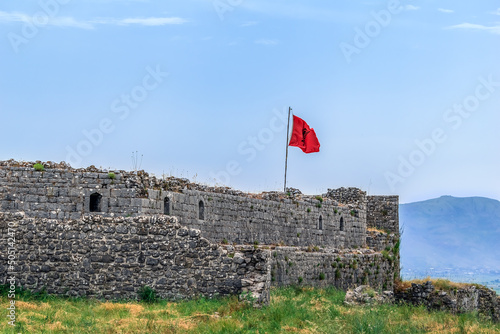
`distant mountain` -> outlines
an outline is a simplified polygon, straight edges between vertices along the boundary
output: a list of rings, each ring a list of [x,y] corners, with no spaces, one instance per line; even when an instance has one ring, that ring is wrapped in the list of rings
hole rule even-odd
[[[401,260],[403,269],[443,268],[500,270],[500,201],[479,197],[458,198],[450,196],[443,196],[436,199],[400,205],[400,226],[404,227],[401,248]]]

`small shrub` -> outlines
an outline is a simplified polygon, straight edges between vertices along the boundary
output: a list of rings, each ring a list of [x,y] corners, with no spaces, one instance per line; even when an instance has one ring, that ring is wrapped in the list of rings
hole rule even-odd
[[[355,216],[356,215],[356,211],[355,210],[351,210],[350,212],[351,216]]]
[[[33,168],[37,171],[43,171],[45,170],[43,165],[39,163],[37,163],[33,165]]]
[[[291,268],[293,266],[293,262],[290,261],[288,264]]]
[[[337,262],[333,262],[332,264],[331,262],[331,266],[334,268],[338,267],[337,266]]]
[[[325,275],[322,271],[319,275],[319,280],[324,280],[325,279]]]
[[[301,234],[299,233],[297,233],[297,237],[300,237]]]
[[[225,237],[222,242],[222,244],[227,245],[228,243],[228,241]]]
[[[320,248],[318,246],[314,246],[313,249],[315,252],[319,252]]]
[[[156,293],[156,291],[152,288],[148,286],[142,286],[138,291],[138,295],[140,299],[141,300],[147,303],[152,303],[157,301],[158,299]]]
[[[318,196],[315,197],[318,201],[322,203],[323,202],[323,198],[322,197],[318,195]]]
[[[252,204],[250,208],[251,208],[252,211],[254,208],[254,206]]]
[[[321,203],[317,203],[316,206],[317,208],[321,208],[322,206],[322,204]]]
[[[228,255],[229,258],[234,258],[235,254],[236,253],[231,253],[229,254]]]
[[[259,245],[259,242],[258,241],[254,241],[254,245]]]
[[[393,248],[392,251],[395,257],[396,255],[397,257],[398,253],[399,253],[401,240],[399,239],[398,239]]]
[[[109,172],[108,175],[109,179],[114,180],[116,177],[115,173],[111,172]]]
[[[341,277],[341,273],[339,269],[338,268],[335,272],[335,278],[338,279]]]
[[[275,252],[277,251],[273,252],[273,257],[275,257],[276,259],[277,255],[277,252]]]
[[[337,214],[338,212],[338,210],[336,209],[334,209],[334,213]]]
[[[311,212],[311,209],[309,208],[308,207],[306,211],[309,213]]]
[[[303,277],[299,276],[298,278],[298,282],[300,285],[303,281]]]
[[[388,215],[388,211],[386,210],[382,210],[381,212],[383,216],[387,216]]]

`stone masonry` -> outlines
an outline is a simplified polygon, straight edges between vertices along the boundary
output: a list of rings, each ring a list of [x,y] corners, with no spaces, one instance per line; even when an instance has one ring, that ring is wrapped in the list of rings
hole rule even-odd
[[[74,169],[64,163],[45,162],[43,171],[33,169],[34,162],[0,161],[0,210],[4,229],[9,219],[15,219],[19,227],[18,231],[21,284],[34,290],[46,287],[49,292],[71,295],[100,296],[107,298],[135,298],[140,287],[146,285],[153,287],[161,296],[168,298],[187,298],[199,295],[209,296],[241,293],[249,290],[259,303],[268,303],[270,285],[302,284],[316,286],[332,285],[345,289],[368,283],[381,289],[392,289],[394,278],[399,275],[399,249],[395,246],[399,241],[398,196],[367,196],[365,192],[355,188],[329,189],[326,194],[315,196],[304,195],[297,191],[250,194],[224,187],[209,187],[173,177],[158,178],[141,171],[136,172],[100,170],[92,166],[84,169]],[[0,258],[0,284],[6,280],[6,256]],[[2,230],[2,240],[6,240],[6,231]]]
[[[189,298],[199,296],[212,297],[219,295],[239,294],[249,291],[258,303],[269,302],[270,270],[270,251],[248,247],[231,247],[232,256],[228,256],[228,250],[201,237],[199,230],[181,227],[175,217],[162,216],[116,217],[86,216],[81,219],[64,221],[41,218],[26,218],[20,213],[0,213],[0,229],[2,240],[7,240],[9,226],[15,231],[17,262],[14,270],[17,282],[22,286],[36,291],[45,288],[49,294],[63,294],[71,296],[90,296],[110,299],[135,298],[139,288],[147,285],[156,290],[160,297],[171,299]],[[7,252],[2,252],[0,256],[0,284],[6,284],[7,274]]]
[[[493,291],[485,287],[472,285],[466,285],[461,288],[451,288],[447,290],[440,289],[436,289],[430,280],[423,284],[412,283],[411,287],[402,290],[398,289],[395,293],[396,302],[417,305],[424,305],[428,308],[434,310],[444,310],[454,313],[477,312],[489,319],[496,322],[500,321],[500,297]]]

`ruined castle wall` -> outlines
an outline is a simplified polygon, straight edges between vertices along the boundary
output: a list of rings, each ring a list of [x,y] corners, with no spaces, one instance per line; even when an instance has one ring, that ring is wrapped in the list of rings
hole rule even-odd
[[[0,268],[0,284],[5,284],[8,277],[14,276],[17,284],[36,291],[45,287],[48,293],[75,296],[92,296],[110,299],[136,298],[138,289],[146,285],[152,287],[164,299],[237,294],[248,291],[261,303],[269,302],[270,272],[270,251],[244,247],[231,248],[230,252],[219,245],[213,244],[201,236],[199,230],[182,227],[175,218],[164,216],[107,218],[100,216],[86,216],[78,220],[63,221],[38,218],[26,218],[20,213],[0,213],[0,235],[1,239]],[[14,248],[17,262],[14,268],[9,268],[7,252],[8,242],[14,242],[9,247]],[[15,233],[15,241],[8,239],[14,237],[8,232]]]
[[[120,171],[115,173],[114,180],[106,172],[51,168],[44,171],[35,171],[32,167],[20,166],[0,166],[0,211],[24,211],[28,217],[59,219],[78,219],[91,211],[91,194],[97,194],[101,196],[97,213],[104,216],[134,216],[166,213],[165,206],[165,197],[169,200],[168,214],[179,217],[181,224],[200,229],[205,237],[214,242],[226,241],[230,243],[243,244],[281,244],[299,246],[314,245],[336,247],[361,247],[365,245],[366,231],[366,204],[364,192],[351,188],[344,190],[335,190],[335,199],[326,197],[321,201],[313,197],[260,199],[247,196],[189,189],[185,186],[175,192],[162,189],[168,188],[166,183],[153,184],[139,180],[137,174]],[[200,200],[203,204],[204,217],[200,219]],[[353,200],[353,204],[345,204],[349,200]]]
[[[102,196],[99,213],[105,215],[131,215],[139,213],[142,207],[142,202],[136,198],[138,194],[138,187],[120,173],[116,173],[114,180],[109,177],[108,173],[98,172],[88,172],[60,169],[52,169],[44,171],[36,171],[32,168],[18,167],[0,168],[0,211],[24,211],[28,217],[59,219],[77,219],[90,212],[90,194],[98,193]]]
[[[367,250],[352,250],[348,253],[334,250],[323,249],[306,251],[299,251],[295,248],[289,247],[277,247],[272,253],[272,265],[271,274],[272,285],[278,286],[297,285],[320,287],[334,286],[342,290],[346,290],[363,284],[367,284],[376,289],[387,290],[393,290],[394,277],[397,270],[397,263],[385,257],[380,253]]]
[[[455,313],[476,312],[496,322],[500,322],[500,298],[494,291],[481,286],[469,285],[465,285],[460,288],[451,288],[447,290],[440,289],[436,289],[430,280],[423,284],[412,283],[411,287],[401,290],[400,286],[395,292],[395,302],[416,305],[424,305],[429,309],[433,310],[448,311]]]
[[[395,233],[399,234],[399,196],[367,196],[367,227],[371,227],[389,232],[390,233]]]
[[[399,234],[393,233],[388,234],[383,232],[375,231],[371,231],[367,231],[366,243],[367,247],[374,250],[378,252],[389,249],[392,249],[399,239]]]
[[[190,190],[185,190],[181,193],[175,193],[153,190],[149,194],[149,200],[144,200],[143,214],[154,213],[164,210],[164,198],[168,196],[170,205],[170,214],[179,217],[181,224],[200,229],[205,237],[215,242],[225,241],[238,244],[283,244],[293,246],[306,246],[310,245],[345,248],[364,246],[366,239],[366,212],[363,206],[354,206],[341,204],[326,198],[322,202],[315,198],[307,198],[300,200],[289,199],[273,200],[265,200],[231,195]],[[203,204],[204,217],[200,220],[200,200]]]
[[[114,180],[107,173],[96,169],[76,170],[69,168],[49,168],[45,171],[36,171],[27,164],[0,162],[0,211],[24,211],[28,217],[59,219],[78,219],[90,212],[91,194],[102,196],[97,213],[104,216],[131,216],[167,213],[179,217],[181,223],[202,230],[203,236],[214,242],[225,241],[238,244],[278,244],[296,246],[324,246],[341,248],[362,247],[366,244],[366,227],[374,227],[391,232],[398,233],[398,196],[366,196],[365,192],[355,188],[342,188],[329,191],[319,200],[311,196],[260,198],[232,190],[220,192],[198,190],[206,187],[191,184],[186,180],[159,180],[146,174],[116,171]],[[203,204],[204,217],[200,219],[200,200]],[[169,202],[165,211],[165,197]],[[175,185],[175,191],[170,189]]]

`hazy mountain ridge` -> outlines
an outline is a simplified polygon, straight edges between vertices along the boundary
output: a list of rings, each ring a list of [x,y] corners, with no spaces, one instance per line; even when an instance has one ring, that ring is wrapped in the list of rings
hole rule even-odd
[[[442,197],[425,201],[405,204],[400,204],[400,224],[404,229],[401,252],[402,267],[407,269],[442,268],[458,268],[474,270],[480,269],[489,270],[500,270],[500,201],[482,197],[476,197],[458,198],[450,196],[442,196]]]

